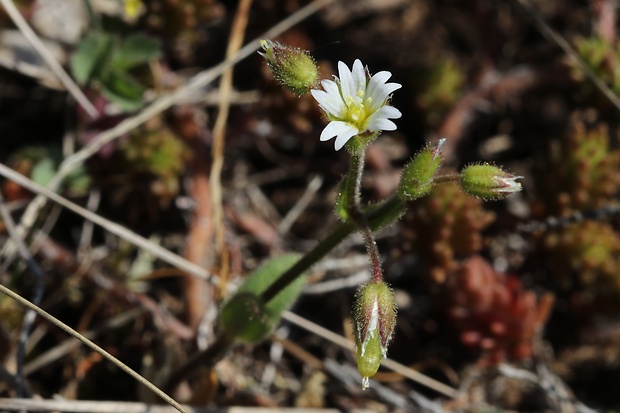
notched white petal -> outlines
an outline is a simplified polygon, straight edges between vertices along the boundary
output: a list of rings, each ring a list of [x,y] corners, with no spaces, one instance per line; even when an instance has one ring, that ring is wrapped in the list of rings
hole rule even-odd
[[[366,72],[362,63],[359,59],[356,59],[353,65],[352,75],[355,86],[355,88],[353,92],[355,96],[360,97],[357,92],[365,93],[367,80],[366,77]]]
[[[321,108],[326,112],[328,116],[331,115],[337,117],[341,116],[342,113],[345,108],[341,98],[340,99],[339,95],[334,96],[334,94],[319,90],[312,89],[311,93],[314,98],[318,103]]]
[[[397,127],[395,123],[391,121],[386,118],[377,118],[373,123],[373,127],[374,131],[382,130],[383,131],[392,131],[397,129]]]
[[[347,65],[343,62],[339,60],[338,66],[340,83],[342,96],[346,103],[347,98],[350,96],[355,96],[356,91],[356,87],[352,72],[349,69]]]
[[[391,72],[383,71],[372,76],[368,83],[366,91],[366,96],[370,96],[374,95],[377,91],[377,89],[380,89],[391,76]]]
[[[402,114],[399,110],[394,107],[390,106],[384,106],[379,110],[381,113],[383,117],[395,119],[401,118]]]
[[[322,80],[321,85],[325,91],[331,94],[332,93],[336,96],[340,96],[340,91],[339,87],[337,83],[331,80]]]
[[[335,143],[335,150],[337,151],[341,149],[350,139],[357,135],[359,131],[355,128],[351,127],[351,129],[344,131],[341,133],[337,135]]]
[[[375,131],[384,130],[389,131],[396,130],[396,126],[393,121],[388,120],[391,118],[396,119],[402,116],[401,112],[394,108],[390,106],[384,106],[371,115],[367,120],[367,129],[374,132]]]
[[[339,136],[343,134],[352,134],[351,136],[357,135],[358,130],[348,123],[341,121],[331,121],[325,128],[322,132],[320,137],[320,141],[325,141],[329,140],[335,136]]]

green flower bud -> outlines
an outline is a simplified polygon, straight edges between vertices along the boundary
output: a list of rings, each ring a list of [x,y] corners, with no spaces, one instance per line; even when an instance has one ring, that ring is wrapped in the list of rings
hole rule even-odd
[[[404,168],[401,177],[400,183],[398,189],[398,196],[402,199],[408,201],[417,199],[429,193],[434,183],[434,176],[441,164],[442,159],[440,153],[446,139],[442,137],[436,145],[429,145],[415,156]]]
[[[266,60],[276,79],[284,86],[288,88],[298,96],[304,95],[317,86],[319,73],[315,62],[308,52],[301,49],[283,45],[279,43],[268,40],[261,40],[261,46],[265,52],[259,52]]]
[[[501,199],[512,193],[521,191],[521,184],[516,180],[524,177],[517,176],[504,171],[498,167],[488,164],[474,164],[466,167],[460,174],[460,184],[463,191],[472,196],[478,197],[487,200],[492,200]]]
[[[368,388],[368,379],[375,375],[383,358],[387,356],[387,348],[392,337],[396,320],[396,308],[392,291],[385,282],[374,280],[360,287],[357,293],[353,316],[355,325],[358,369],[363,378],[362,383],[362,389]]]

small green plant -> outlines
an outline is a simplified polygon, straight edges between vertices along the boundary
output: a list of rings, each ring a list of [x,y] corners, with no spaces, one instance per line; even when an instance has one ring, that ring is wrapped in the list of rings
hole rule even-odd
[[[442,118],[452,107],[456,102],[462,92],[465,79],[462,68],[457,60],[453,57],[443,57],[431,67],[426,69],[421,75],[416,77],[417,82],[421,88],[420,93],[416,100],[418,107],[423,110],[428,124],[434,126],[438,124]]]
[[[142,105],[142,99],[145,87],[131,72],[160,56],[160,46],[157,41],[143,34],[131,34],[124,37],[108,32],[100,30],[94,30],[89,33],[79,44],[71,59],[71,68],[76,80],[81,84],[91,86],[100,91],[107,100],[116,104],[124,111],[133,111],[139,109]]]
[[[221,330],[226,342],[242,341],[252,343],[260,341],[276,324],[282,311],[290,305],[302,287],[304,272],[353,232],[362,233],[370,261],[371,281],[359,287],[353,310],[353,317],[356,336],[358,369],[362,377],[362,388],[366,388],[386,356],[396,323],[396,308],[392,290],[384,280],[380,257],[373,232],[396,221],[403,215],[409,202],[427,195],[436,184],[447,182],[458,182],[465,193],[485,199],[498,199],[521,190],[518,178],[492,165],[470,165],[462,173],[440,174],[442,141],[423,149],[405,166],[397,191],[388,199],[366,207],[361,198],[361,184],[367,147],[384,132],[397,129],[394,120],[402,116],[401,112],[389,104],[392,93],[401,88],[401,84],[388,82],[391,72],[382,71],[372,75],[359,59],[355,61],[350,69],[343,61],[338,63],[339,75],[332,80],[317,81],[318,70],[308,52],[269,41],[262,41],[263,56],[281,84],[298,95],[309,92],[314,97],[328,122],[320,136],[322,142],[334,139],[334,150],[346,149],[350,156],[349,168],[339,187],[335,212],[342,222],[310,251],[299,259],[293,256],[278,259],[269,262],[255,271],[234,296],[223,305],[220,317]]]
[[[62,159],[62,154],[60,148],[55,146],[32,146],[24,148],[13,154],[10,162],[17,167],[23,175],[30,176],[32,180],[40,185],[47,185],[57,172]],[[90,185],[91,179],[84,166],[76,167],[65,179],[64,184],[67,190],[74,196],[80,196],[86,194]]]

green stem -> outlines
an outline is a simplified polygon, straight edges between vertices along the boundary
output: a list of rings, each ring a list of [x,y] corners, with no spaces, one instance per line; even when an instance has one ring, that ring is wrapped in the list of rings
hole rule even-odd
[[[366,218],[361,209],[361,183],[363,175],[365,156],[365,149],[351,154],[351,162],[348,174],[347,182],[347,188],[350,193],[348,198],[349,204],[347,208],[348,215],[356,222],[361,233],[362,233],[371,265],[372,277],[373,281],[381,281],[383,277],[379,252],[373,235]]]
[[[434,177],[433,180],[434,183],[440,183],[455,182],[459,182],[460,178],[460,174],[456,173],[450,173],[452,174],[439,175]]]
[[[288,270],[264,291],[261,295],[262,300],[267,303],[305,272],[314,264],[321,259],[349,235],[357,229],[356,223],[346,222],[339,225],[333,232],[320,242],[311,250],[307,253]]]
[[[345,221],[349,221],[359,208],[361,197],[361,182],[364,166],[365,152],[362,150],[351,151],[351,158],[349,168],[341,184],[339,197],[337,203],[337,214]]]
[[[351,214],[359,209],[361,198],[361,184],[365,161],[365,151],[361,151],[351,155],[351,162],[347,179],[347,186],[350,193],[349,199],[348,212]]]
[[[293,282],[313,265],[321,259],[347,237],[352,233],[359,229],[357,223],[353,222],[343,222],[335,230],[301,258],[295,265],[288,270],[275,282],[261,294],[261,299],[266,303],[270,301],[291,283]],[[369,231],[375,231],[388,225],[396,221],[404,213],[405,203],[396,196],[393,197],[373,208],[370,212],[362,214],[368,225]]]

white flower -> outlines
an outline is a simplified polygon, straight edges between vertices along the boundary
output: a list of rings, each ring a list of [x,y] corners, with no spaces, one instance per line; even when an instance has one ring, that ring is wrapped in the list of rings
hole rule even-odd
[[[338,62],[339,77],[334,77],[335,81],[324,79],[321,83],[323,90],[311,90],[312,94],[328,117],[330,122],[321,133],[320,140],[326,141],[336,137],[335,149],[340,150],[352,137],[365,132],[376,132],[386,130],[395,130],[396,126],[390,119],[396,119],[401,117],[401,112],[395,108],[387,105],[391,93],[403,86],[397,83],[386,83],[391,76],[391,72],[383,71],[377,73],[371,77],[358,58],[353,65],[352,71],[342,62]]]

